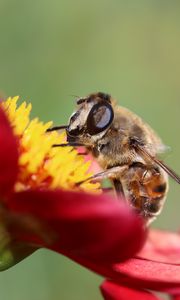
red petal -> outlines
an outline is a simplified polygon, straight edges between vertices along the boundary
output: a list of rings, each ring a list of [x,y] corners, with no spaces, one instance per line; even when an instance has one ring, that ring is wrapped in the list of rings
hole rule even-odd
[[[0,107],[0,195],[9,192],[12,188],[14,184],[17,175],[18,165],[18,153],[16,141],[11,128],[7,119],[4,113]]]
[[[159,230],[150,230],[149,233],[148,238],[142,250],[138,253],[137,257],[145,259],[154,261],[167,263],[172,264],[180,264],[180,234]]]
[[[161,263],[140,259],[131,259],[123,263],[115,264],[108,264],[100,262],[100,261],[96,264],[92,262],[79,260],[78,262],[99,274],[100,274],[122,284],[133,288],[140,289],[150,289],[165,292],[176,295],[180,293],[180,265],[174,265]]]
[[[102,195],[98,196],[93,196],[88,194],[60,191],[30,191],[15,194],[8,203],[10,211],[14,213],[21,222],[27,215],[26,224],[28,221],[28,232],[25,228],[24,225],[17,229],[14,224],[12,230],[14,230],[13,234],[20,239],[25,239],[30,242],[36,241],[38,236],[41,240],[41,245],[52,249],[58,252],[65,253],[69,256],[75,256],[81,258],[91,258],[91,260],[111,262],[120,261],[130,257],[141,247],[145,234],[140,219],[123,203],[114,199],[110,199]],[[43,233],[39,226],[37,229],[37,222],[48,226],[48,231]],[[30,228],[29,216],[33,217],[34,221]]]
[[[105,280],[101,286],[101,291],[105,300],[131,300],[129,299],[138,300],[157,300],[160,298],[158,298],[149,292],[135,289],[131,289],[127,287],[120,285],[108,280]]]
[[[178,234],[158,231],[154,230],[150,232],[149,237],[143,248],[140,253],[138,253],[139,258],[135,258],[119,264],[115,265],[102,264],[87,266],[96,272],[102,275],[113,279],[123,284],[133,287],[145,289],[154,289],[154,290],[167,292],[172,294],[176,294],[180,293],[180,264],[178,264],[180,256],[179,247],[180,242]]]
[[[180,265],[174,265],[157,262],[140,259],[131,259],[126,262],[118,264],[113,266],[113,270],[114,272],[113,276],[116,280],[120,280],[121,283],[127,284],[131,286],[134,286],[138,288],[142,288],[151,289],[159,291],[164,291],[170,293],[180,293]]]

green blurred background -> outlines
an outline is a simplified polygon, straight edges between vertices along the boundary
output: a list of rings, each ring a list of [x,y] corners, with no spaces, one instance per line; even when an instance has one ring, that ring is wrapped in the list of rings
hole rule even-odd
[[[104,91],[110,93],[119,100],[120,104],[129,108],[145,119],[160,135],[166,144],[173,150],[165,156],[165,160],[171,167],[180,172],[180,162],[179,158],[180,148],[180,21],[180,1],[153,0],[149,1],[117,1],[95,1],[39,0],[35,1],[13,0],[0,0],[0,91],[6,95],[20,95],[22,100],[32,101],[33,105],[32,116],[38,116],[44,121],[53,119],[56,124],[64,124],[74,109],[74,95],[83,96],[94,91]],[[41,250],[15,267],[0,274],[0,300],[67,300],[71,299],[84,300],[101,299],[98,286],[102,279],[59,255]],[[155,227],[175,229],[180,225],[179,216],[180,205],[179,186],[171,181],[170,190],[166,204],[162,214],[154,224]]]

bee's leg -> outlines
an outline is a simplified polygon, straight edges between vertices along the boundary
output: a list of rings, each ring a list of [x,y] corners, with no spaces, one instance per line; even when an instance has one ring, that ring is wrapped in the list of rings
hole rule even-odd
[[[123,197],[124,198],[125,197],[122,184],[120,180],[118,179],[114,179],[112,180],[114,185],[114,186],[117,197],[119,198]]]
[[[54,144],[52,146],[53,148],[58,147],[83,147],[81,146],[85,147],[87,146],[81,143],[71,142],[72,143],[68,143]],[[87,155],[88,153],[89,152],[86,151],[78,153],[78,155]],[[51,131],[53,130],[48,130]]]
[[[121,176],[121,175],[127,168],[127,166],[118,166],[110,168],[105,171],[98,173],[90,177],[85,180],[81,181],[75,184],[79,185],[87,181],[91,181],[89,180],[96,181],[103,181],[101,180],[106,179],[108,178],[112,180],[117,176]]]
[[[66,143],[58,144],[54,144],[51,146],[55,148],[56,147],[72,147],[70,146],[75,147],[86,146],[84,144],[80,143],[73,142],[71,143]]]
[[[57,130],[67,129],[68,125],[63,125],[61,126],[57,126],[50,128],[47,129],[46,132],[59,131]]]

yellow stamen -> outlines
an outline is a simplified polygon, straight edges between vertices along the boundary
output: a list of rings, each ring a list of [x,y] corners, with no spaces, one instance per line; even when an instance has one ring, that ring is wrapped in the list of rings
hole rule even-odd
[[[83,157],[79,155],[76,150],[71,147],[66,147],[52,148],[53,143],[54,144],[64,143],[66,139],[65,131],[61,134],[54,132],[46,132],[46,130],[52,126],[52,121],[44,124],[36,118],[31,121],[29,117],[32,106],[24,101],[18,108],[17,105],[18,97],[9,98],[1,103],[12,126],[14,133],[18,139],[19,153],[19,169],[17,181],[15,185],[15,190],[19,191],[36,188],[47,188],[54,189],[58,188],[65,189],[82,189],[88,191],[98,191],[99,184],[88,182],[83,183],[77,188],[76,183],[86,179],[93,174],[88,172],[91,162],[85,162]]]

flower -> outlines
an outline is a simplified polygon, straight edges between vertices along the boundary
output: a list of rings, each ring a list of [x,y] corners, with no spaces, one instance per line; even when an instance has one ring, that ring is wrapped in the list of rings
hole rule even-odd
[[[105,300],[125,300],[129,299],[138,300],[158,300],[158,298],[153,295],[149,292],[147,291],[143,291],[136,289],[130,289],[129,287],[125,286],[119,285],[109,280],[107,280],[102,284],[101,288],[102,294],[103,295]]]
[[[90,167],[90,161],[85,163],[82,156],[78,155],[77,151],[70,147],[52,148],[52,144],[59,144],[65,142],[65,133],[59,134],[55,132],[46,133],[47,129],[52,125],[52,122],[48,122],[44,124],[36,118],[30,121],[29,115],[32,108],[31,104],[27,105],[24,101],[18,108],[17,105],[18,97],[10,98],[1,103],[11,124],[12,129],[17,141],[19,154],[18,165],[18,172],[15,185],[15,190],[18,191],[37,188],[35,187],[52,189],[59,188],[77,190],[76,184],[78,181],[82,181],[92,175],[88,170]],[[81,190],[96,191],[99,186],[100,185],[89,182],[85,182],[77,188]]]
[[[89,162],[85,163],[83,157],[78,155],[77,151],[71,147],[59,148],[52,148],[52,144],[63,143],[65,136],[54,132],[45,133],[52,123],[43,124],[36,119],[30,121],[29,116],[31,105],[23,104],[17,109],[17,96],[0,103],[0,140],[1,144],[0,153],[0,213],[1,217],[0,238],[0,270],[6,269],[41,247],[45,247],[63,254],[90,268],[92,263],[97,265],[105,261],[110,263],[124,260],[132,256],[141,246],[145,236],[141,220],[123,203],[112,198],[108,198],[103,195],[96,195],[99,185],[91,182],[86,182],[77,186],[77,182],[82,181],[89,177]],[[138,238],[134,235],[138,232]]]
[[[113,280],[107,280],[102,284],[101,289],[104,299],[109,300],[109,299],[114,300],[129,299],[132,297],[139,300],[143,299],[159,299],[153,293],[153,291],[167,293],[174,299],[180,299],[180,234],[157,230],[150,230],[148,238],[143,248],[134,258],[130,259],[123,263],[111,265],[109,268],[109,277]],[[108,274],[108,270],[106,270],[106,275]],[[147,293],[147,289],[150,291]]]

